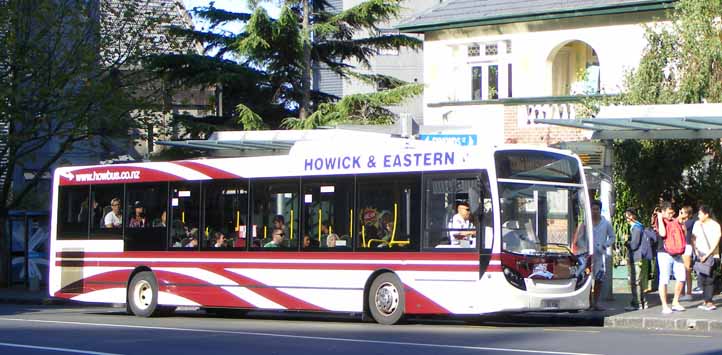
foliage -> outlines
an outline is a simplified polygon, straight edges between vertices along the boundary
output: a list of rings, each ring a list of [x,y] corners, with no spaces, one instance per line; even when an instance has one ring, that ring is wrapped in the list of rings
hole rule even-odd
[[[146,0],[121,1],[109,0],[92,1],[72,0],[63,1],[41,0],[33,1],[7,0],[0,3],[0,120],[7,125],[7,134],[1,134],[4,145],[0,150],[0,156],[7,157],[0,170],[5,178],[0,188],[0,226],[4,221],[8,210],[22,206],[35,205],[33,201],[22,202],[37,192],[36,188],[57,164],[68,163],[62,159],[67,153],[90,152],[102,159],[106,147],[111,147],[114,136],[126,140],[132,128],[157,124],[163,117],[159,115],[163,86],[141,69],[140,63],[148,53],[177,50],[176,42],[149,37],[149,33],[162,35],[161,24],[166,23],[171,9],[163,6],[149,6]],[[13,178],[23,171],[32,171],[35,177],[22,183],[13,183]],[[0,260],[0,279],[6,275],[2,268],[7,262]],[[0,244],[0,252],[6,248]]]
[[[647,46],[638,68],[627,75],[626,90],[621,96],[604,103],[636,105],[722,102],[722,45],[719,19],[722,14],[722,1],[680,0],[669,15],[672,24],[662,24],[646,30]],[[640,221],[647,225],[653,208],[663,199],[680,204],[698,205],[699,200],[712,204],[718,211],[722,204],[719,197],[722,187],[722,182],[719,176],[722,168],[719,151],[719,142],[692,140],[628,140],[614,142],[616,207],[615,226],[619,232],[627,229],[621,213],[629,206],[640,208]]]
[[[315,112],[306,119],[288,118],[283,122],[283,126],[293,129],[312,129],[324,126],[330,126],[348,123],[363,124],[390,124],[394,122],[395,114],[385,107],[399,104],[409,98],[420,94],[423,90],[423,84],[405,84],[392,89],[374,93],[349,95],[334,103],[322,103]]]
[[[401,0],[368,0],[340,12],[334,12],[325,1],[302,0],[290,1],[273,1],[282,8],[277,19],[271,18],[263,7],[257,5],[262,1],[248,1],[253,13],[235,13],[215,8],[213,4],[193,9],[194,17],[209,24],[208,29],[188,30],[174,28],[173,32],[204,42],[204,55],[176,56],[161,56],[149,62],[149,67],[169,81],[186,85],[191,84],[222,87],[226,106],[236,108],[232,113],[235,118],[225,123],[240,125],[245,129],[274,128],[281,126],[284,118],[299,117],[299,110],[306,94],[310,96],[310,109],[324,111],[313,119],[330,116],[334,110],[349,106],[332,104],[340,98],[310,88],[307,74],[311,67],[328,70],[344,78],[362,78],[377,85],[394,88],[404,83],[388,76],[363,74],[361,70],[367,68],[372,57],[382,50],[406,48],[417,49],[422,45],[418,39],[404,35],[385,33],[379,29],[379,25],[399,15]],[[366,113],[375,112],[382,116],[373,119],[361,114],[332,120],[348,122],[362,117],[377,121],[387,120],[390,111],[372,105],[379,101],[375,96],[361,96],[349,100],[368,99]],[[221,26],[233,23],[246,25],[238,34],[220,30]],[[310,38],[310,51],[308,59],[304,51],[304,41]],[[317,126],[310,123],[298,124],[284,124],[285,127]],[[304,16],[308,16],[309,24],[305,29],[303,25]],[[309,13],[304,13],[304,2],[309,5]],[[328,123],[328,117],[320,120]]]

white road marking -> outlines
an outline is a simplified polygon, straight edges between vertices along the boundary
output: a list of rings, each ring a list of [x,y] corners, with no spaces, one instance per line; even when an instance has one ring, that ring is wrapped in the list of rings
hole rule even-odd
[[[113,324],[79,322],[44,320],[12,318],[4,318],[0,317],[0,321],[30,322],[37,323],[57,324],[117,328],[142,329],[149,330],[172,331],[178,331],[200,333],[223,334],[242,335],[311,340],[331,341],[353,343],[359,343],[406,346],[430,348],[457,349],[519,353],[547,354],[552,355],[599,355],[601,354],[568,352],[522,349],[470,346],[443,344],[421,343],[358,339],[295,335],[270,333],[235,331],[168,327]]]
[[[52,351],[56,351],[60,352],[73,353],[95,355],[121,355],[114,353],[98,352],[86,350],[66,348],[38,346],[21,344],[7,343],[0,343],[0,347],[9,347],[30,349]]]

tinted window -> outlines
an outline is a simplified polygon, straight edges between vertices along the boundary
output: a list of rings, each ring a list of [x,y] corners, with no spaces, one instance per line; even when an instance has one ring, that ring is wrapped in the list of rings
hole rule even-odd
[[[248,211],[248,187],[246,181],[214,181],[204,184],[205,214],[204,224],[208,237],[202,248],[213,250],[234,248],[241,249],[246,248],[246,233],[247,227],[246,223]]]
[[[303,228],[302,249],[350,250],[352,246],[352,236],[353,194],[353,178],[338,178],[330,181],[311,181],[303,183]]]
[[[93,185],[91,188],[91,201],[97,202],[101,209],[91,209],[90,228],[91,239],[113,239],[122,237],[123,225],[126,219],[124,215],[126,211],[124,208],[124,185]]]
[[[200,183],[196,182],[180,182],[171,184],[170,205],[170,247],[182,250],[198,250],[204,236],[200,228],[200,211],[202,202],[200,194]]]
[[[356,242],[357,248],[369,250],[392,250],[400,248],[414,250],[418,249],[421,204],[420,175],[386,175],[375,177],[359,177],[357,181],[358,211],[357,217],[358,227],[354,230],[358,237]]]
[[[127,201],[126,206],[127,213],[125,217],[127,221],[125,231],[125,250],[165,250],[167,246],[168,194],[168,183],[152,183],[150,184],[139,184],[127,185],[126,190]]]
[[[299,207],[299,182],[297,178],[292,180],[260,180],[252,183],[253,200],[252,205],[251,248],[259,250],[270,250],[297,249],[299,244]],[[278,229],[281,233],[273,233]]]
[[[89,186],[69,186],[60,188],[58,198],[58,204],[57,224],[58,228],[57,239],[87,239],[90,220],[92,214],[91,209],[98,208],[97,203],[91,203],[89,199]]]
[[[550,181],[574,183],[580,183],[581,180],[578,161],[574,158],[550,152],[530,151],[520,150],[518,151],[500,151],[495,153],[496,166],[498,179],[499,178]]]

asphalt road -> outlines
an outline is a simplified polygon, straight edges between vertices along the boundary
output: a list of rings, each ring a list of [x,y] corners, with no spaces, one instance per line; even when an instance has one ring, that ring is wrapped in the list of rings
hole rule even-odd
[[[722,354],[722,336],[635,330],[619,330],[558,324],[551,325],[504,322],[505,318],[481,321],[477,319],[414,319],[403,325],[386,326],[363,322],[351,316],[321,316],[305,314],[251,314],[245,317],[219,317],[192,310],[181,311],[172,316],[159,318],[139,318],[127,315],[120,308],[0,305],[0,355],[27,354],[109,354],[245,354],[311,354],[315,355],[334,354],[356,355],[385,354],[399,355],[406,354],[497,354],[512,355],[541,354],[564,355],[599,354],[640,355],[686,354],[703,355]]]

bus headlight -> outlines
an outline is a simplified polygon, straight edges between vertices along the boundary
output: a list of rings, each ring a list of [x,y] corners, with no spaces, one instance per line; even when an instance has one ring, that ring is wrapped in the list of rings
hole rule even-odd
[[[508,282],[517,288],[521,290],[526,290],[526,285],[523,277],[517,272],[505,266],[503,268],[503,273]]]

